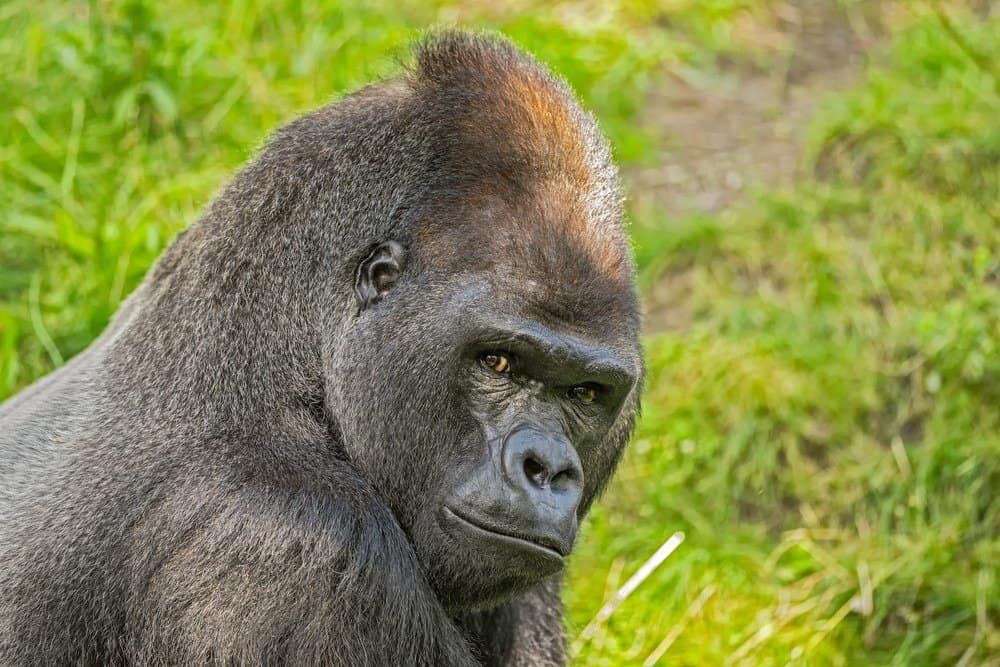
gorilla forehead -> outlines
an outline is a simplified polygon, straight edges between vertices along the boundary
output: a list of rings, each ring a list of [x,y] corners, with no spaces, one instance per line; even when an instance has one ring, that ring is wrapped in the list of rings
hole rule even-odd
[[[591,233],[590,226],[579,221],[579,204],[572,198],[546,200],[547,193],[532,195],[514,194],[509,198],[471,195],[440,198],[414,224],[413,254],[419,265],[444,277],[458,276],[457,283],[484,281],[490,285],[491,306],[543,321],[557,328],[580,332],[611,331],[631,337],[638,329],[637,301],[632,280],[631,260],[624,240]]]
[[[409,81],[419,106],[438,118],[431,136],[424,209],[415,217],[410,232],[427,257],[443,258],[452,272],[471,265],[494,274],[513,273],[546,286],[546,298],[538,307],[572,314],[593,310],[626,319],[633,305],[630,253],[621,220],[620,189],[607,145],[592,118],[582,110],[566,85],[530,58],[516,51],[508,42],[446,32],[424,43]]]

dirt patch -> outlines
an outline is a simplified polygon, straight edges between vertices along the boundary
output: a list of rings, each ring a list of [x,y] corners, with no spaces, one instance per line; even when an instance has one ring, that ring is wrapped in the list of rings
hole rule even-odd
[[[802,159],[806,129],[820,97],[849,87],[861,77],[866,54],[881,40],[879,2],[861,3],[863,10],[849,10],[837,0],[801,0],[775,5],[773,13],[739,26],[745,35],[769,49],[768,65],[734,59],[718,63],[719,71],[709,76],[665,70],[661,85],[653,90],[641,120],[660,147],[658,159],[650,166],[631,168],[625,175],[639,217],[678,218],[697,213],[713,214],[738,204],[750,187],[774,187],[793,182],[803,174]],[[692,319],[685,297],[691,282],[689,275],[667,274],[646,293],[647,331],[685,329]]]

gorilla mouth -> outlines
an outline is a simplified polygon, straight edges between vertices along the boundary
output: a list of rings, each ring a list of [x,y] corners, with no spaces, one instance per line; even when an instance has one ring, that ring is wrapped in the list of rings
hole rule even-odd
[[[454,520],[479,533],[485,533],[493,539],[499,538],[521,549],[531,550],[549,559],[555,558],[561,561],[568,555],[568,550],[554,539],[541,536],[530,536],[526,534],[497,528],[478,518],[473,518],[457,511],[447,506],[443,506],[442,511],[446,517],[450,516]]]

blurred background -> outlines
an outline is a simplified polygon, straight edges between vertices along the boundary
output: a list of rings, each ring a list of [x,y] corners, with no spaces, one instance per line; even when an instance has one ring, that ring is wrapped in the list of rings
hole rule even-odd
[[[647,384],[642,421],[618,477],[587,524],[571,565],[566,601],[576,665],[1000,665],[1000,502],[1000,11],[989,1],[761,0],[366,2],[267,0],[141,2],[5,0],[0,15],[0,401],[64,362],[92,340],[172,237],[192,221],[217,189],[280,123],[398,69],[410,43],[426,26],[456,24],[501,30],[568,79],[611,137],[628,191],[628,211],[646,307]],[[675,530],[686,531],[687,541],[586,639],[578,636],[603,604]]]

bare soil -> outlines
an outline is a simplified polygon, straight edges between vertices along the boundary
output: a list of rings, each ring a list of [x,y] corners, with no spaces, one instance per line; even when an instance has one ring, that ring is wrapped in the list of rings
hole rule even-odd
[[[881,2],[858,3],[851,14],[837,0],[799,0],[776,5],[773,14],[753,19],[741,28],[744,41],[756,42],[769,64],[735,59],[717,63],[718,71],[707,74],[665,68],[661,84],[652,90],[642,121],[659,148],[659,156],[652,165],[631,168],[625,175],[636,210],[668,221],[697,213],[716,214],[741,203],[750,188],[783,186],[803,176],[806,167],[802,161],[806,129],[821,97],[852,86],[861,75],[868,52],[880,41]],[[646,294],[646,331],[685,330],[691,319],[684,296],[690,280],[682,271],[662,275]]]

